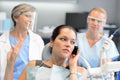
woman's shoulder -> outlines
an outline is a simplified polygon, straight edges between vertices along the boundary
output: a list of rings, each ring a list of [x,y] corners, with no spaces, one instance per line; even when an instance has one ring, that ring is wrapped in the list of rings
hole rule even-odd
[[[9,37],[10,31],[7,31],[3,33],[0,35],[0,41],[5,41],[9,39]]]
[[[31,60],[33,61],[29,61],[27,65],[28,66],[35,66],[36,64],[36,60]]]
[[[29,62],[28,62],[27,66],[31,67],[29,66],[33,67],[31,66],[41,66],[39,67],[43,66],[44,66],[44,67],[48,65],[44,64],[42,60],[33,60]]]

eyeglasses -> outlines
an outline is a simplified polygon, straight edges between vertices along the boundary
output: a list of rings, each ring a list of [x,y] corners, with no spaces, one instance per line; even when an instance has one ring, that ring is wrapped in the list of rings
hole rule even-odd
[[[97,21],[99,23],[105,22],[106,20],[102,18],[95,18],[91,16],[88,16],[88,18],[92,21]]]
[[[21,13],[27,17],[35,18],[36,14],[37,13]]]

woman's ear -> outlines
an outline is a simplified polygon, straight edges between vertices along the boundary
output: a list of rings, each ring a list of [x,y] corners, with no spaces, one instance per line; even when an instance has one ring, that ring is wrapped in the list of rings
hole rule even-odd
[[[52,49],[53,45],[53,41],[54,40],[50,39],[50,46]]]
[[[14,21],[17,22],[17,20],[18,16],[13,16]]]

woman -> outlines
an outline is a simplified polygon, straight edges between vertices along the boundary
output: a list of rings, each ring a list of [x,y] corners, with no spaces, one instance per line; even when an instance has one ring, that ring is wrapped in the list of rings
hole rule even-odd
[[[23,71],[20,77],[19,76],[19,80],[49,80],[57,79],[58,80],[68,80],[66,79],[73,80],[77,80],[79,77],[81,80],[83,79],[85,80],[86,79],[86,75],[85,74],[87,73],[85,69],[81,67],[79,67],[77,66],[77,62],[79,55],[79,51],[78,49],[77,55],[71,54],[74,48],[76,40],[76,33],[74,29],[70,26],[66,25],[61,25],[57,27],[54,30],[50,40],[51,54],[51,55],[50,59],[42,61],[34,60],[35,61],[30,61],[27,66]],[[6,72],[10,72],[11,70],[9,67]],[[68,64],[66,64],[66,58],[68,58]],[[11,65],[7,64],[10,66],[13,66]]]
[[[1,80],[3,80],[3,77],[4,75],[7,62],[6,59],[7,53],[10,49],[12,44],[13,45],[16,45],[19,39],[20,40],[22,37],[23,41],[23,42],[17,56],[15,61],[14,68],[13,80],[17,80],[23,69],[28,62],[32,60],[41,60],[41,57],[42,51],[44,47],[44,43],[42,39],[39,35],[36,34],[31,31],[31,28],[33,28],[33,24],[35,16],[36,10],[34,7],[28,4],[20,4],[16,6],[15,6],[12,11],[11,16],[14,24],[14,28],[9,31],[6,32],[0,36],[0,67],[1,73],[0,71],[1,76]]]

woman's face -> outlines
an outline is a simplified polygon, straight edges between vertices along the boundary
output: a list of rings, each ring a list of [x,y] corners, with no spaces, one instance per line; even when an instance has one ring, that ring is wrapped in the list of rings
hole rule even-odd
[[[33,27],[33,25],[35,18],[35,12],[26,12],[19,15],[19,16],[14,18],[16,22],[16,26],[18,26],[22,29],[28,30],[29,29],[32,27]]]
[[[58,35],[54,41],[50,40],[52,41],[50,41],[52,49],[52,54],[55,55],[56,58],[57,56],[61,58],[65,58],[64,59],[70,56],[73,50],[76,39],[76,34],[75,33],[72,29],[66,28],[62,28],[59,35]]]

